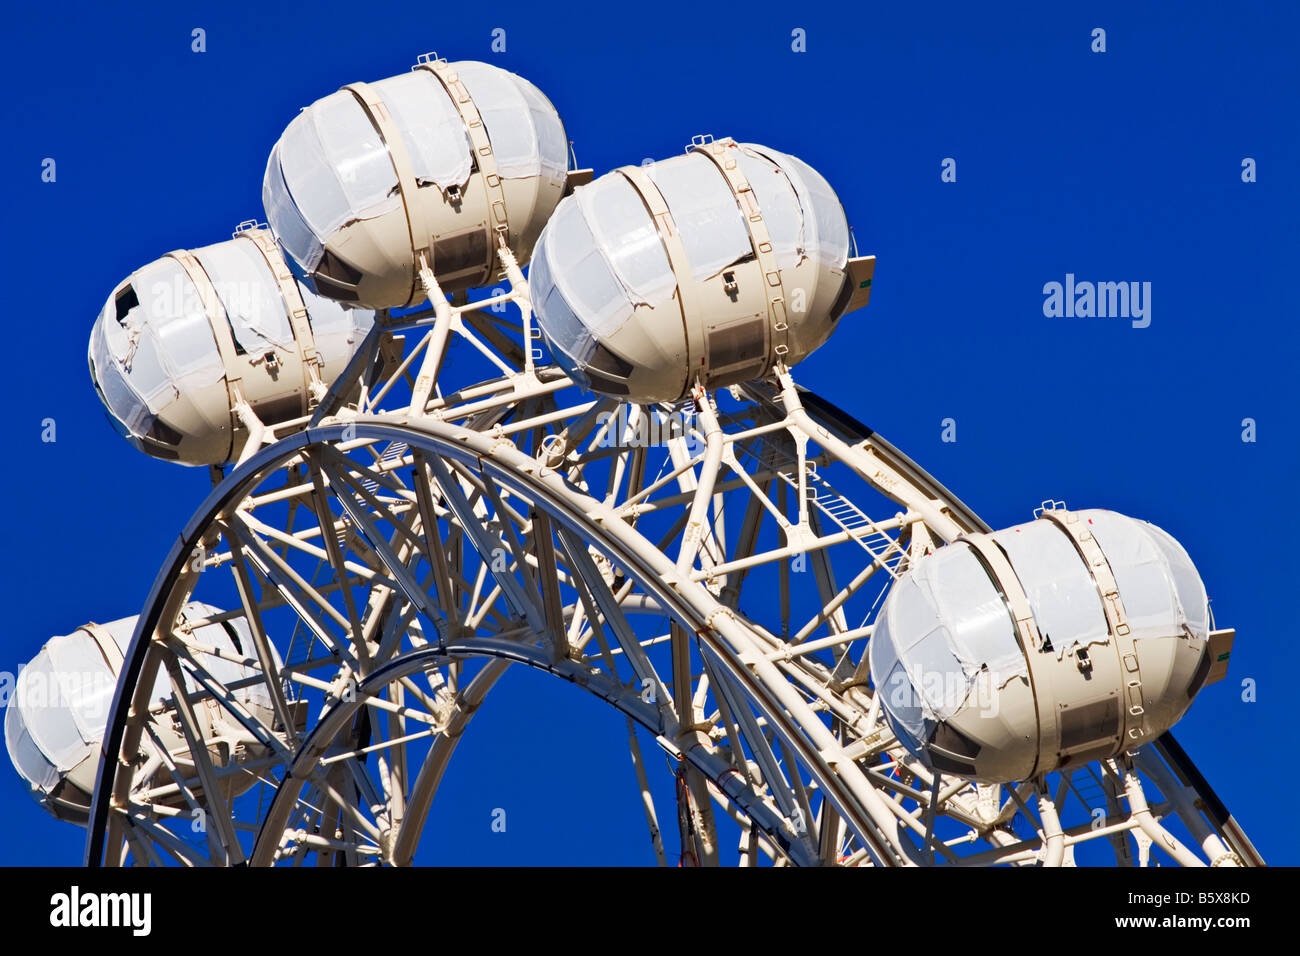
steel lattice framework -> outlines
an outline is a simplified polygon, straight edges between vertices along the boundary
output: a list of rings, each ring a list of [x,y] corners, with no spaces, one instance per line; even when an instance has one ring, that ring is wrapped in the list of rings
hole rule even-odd
[[[510,664],[523,664],[568,680],[622,712],[657,860],[707,864],[1070,865],[1080,844],[1108,845],[1120,866],[1172,861],[1190,866],[1263,862],[1170,735],[1131,754],[1003,788],[932,772],[898,744],[882,717],[864,652],[887,588],[919,555],[987,525],[891,444],[779,372],[770,379],[710,394],[698,389],[682,407],[626,405],[582,391],[545,358],[523,275],[505,246],[503,286],[481,301],[447,300],[426,268],[421,277],[434,307],[406,315],[385,313],[311,416],[271,428],[252,420],[244,460],[223,476],[179,538],[152,589],[118,683],[87,839],[90,865],[407,864],[412,861],[441,779],[471,719]],[[674,837],[663,836],[636,727],[653,737],[677,768]],[[244,616],[254,644],[233,652],[196,641],[195,628]],[[184,770],[150,727],[169,719],[191,751]],[[268,723],[242,704],[239,690],[264,687],[276,716]],[[246,681],[224,685],[209,670],[218,657],[251,669]],[[190,600],[228,609],[207,619],[181,613]],[[719,832],[739,832],[737,845],[722,845]]]

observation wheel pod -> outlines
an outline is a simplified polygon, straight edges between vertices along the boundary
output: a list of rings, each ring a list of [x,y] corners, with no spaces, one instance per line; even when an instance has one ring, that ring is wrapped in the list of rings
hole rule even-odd
[[[69,635],[52,638],[20,673],[4,717],[5,744],[12,762],[35,800],[56,818],[84,825],[87,821],[113,695],[139,617],[135,616],[103,624],[86,624]],[[134,769],[141,784],[158,790],[155,799],[163,806],[187,807],[186,793],[174,785],[173,772],[186,775],[195,773],[187,733],[202,741],[216,767],[233,767],[266,754],[266,746],[216,707],[192,707],[192,725],[157,714],[149,720],[148,743]],[[236,687],[256,671],[237,659],[255,654],[250,628],[243,616],[224,614],[211,605],[191,601],[181,610],[180,624],[194,640],[214,649],[214,656],[203,661],[203,678]],[[273,723],[269,696],[263,687],[255,685],[235,690],[232,696],[257,719]],[[224,774],[220,786],[226,799],[243,792],[256,781],[251,774],[236,772]],[[174,685],[165,672],[158,673],[150,697],[155,708],[174,697]],[[191,671],[182,677],[188,694],[200,691],[200,682]]]
[[[347,309],[314,293],[293,277],[268,231],[244,224],[231,240],[190,251],[178,250],[136,271],[113,291],[92,328],[88,352],[91,380],[116,429],[136,447],[154,457],[189,465],[221,465],[239,458],[252,429],[304,417],[350,359],[374,320],[373,312]]]
[[[779,366],[791,367],[823,344],[845,311],[867,304],[875,257],[850,258],[850,236],[842,205],[822,176],[797,158],[767,147],[699,137],[686,154],[639,167],[623,167],[580,188],[560,203],[539,241],[530,277],[531,303],[558,362],[581,386],[636,403],[676,402],[686,396],[697,379],[710,389],[759,378]]]
[[[901,743],[936,769],[986,782],[1008,783],[1130,751],[1164,734],[1185,712],[1196,694],[1222,672],[1210,673],[1216,661],[1225,669],[1231,631],[1211,631],[1205,587],[1182,546],[1156,526],[1104,510],[1047,509],[1035,521],[996,532],[969,534],[917,561],[889,592],[869,646],[871,667],[885,712]]]
[[[418,272],[426,264],[446,292],[488,284],[504,267],[499,253],[503,242],[524,263],[547,219],[571,184],[589,179],[590,171],[568,171],[568,142],[562,121],[548,99],[527,80],[489,64],[467,60],[451,63],[428,54],[406,74],[370,83],[355,83],[308,106],[289,125],[271,152],[264,179],[263,198],[268,222],[288,256],[315,291],[339,301],[375,309],[414,305],[426,297]]]

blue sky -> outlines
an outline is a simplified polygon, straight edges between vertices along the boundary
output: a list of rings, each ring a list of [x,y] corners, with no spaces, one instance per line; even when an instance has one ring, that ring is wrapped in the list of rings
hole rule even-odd
[[[173,538],[206,490],[206,475],[143,458],[105,423],[86,373],[86,340],[95,315],[119,278],[169,250],[221,241],[241,219],[262,218],[259,188],[268,150],[298,108],[346,83],[397,74],[430,48],[452,59],[484,59],[527,76],[555,102],[583,165],[605,170],[679,152],[695,133],[727,135],[793,152],[821,171],[840,194],[862,251],[878,255],[871,306],[846,318],[831,343],[796,370],[796,377],[886,435],[998,528],[1026,520],[1042,499],[1113,509],[1157,522],[1184,544],[1206,580],[1219,624],[1238,628],[1229,679],[1207,691],[1176,730],[1179,738],[1270,862],[1298,862],[1298,828],[1272,810],[1298,771],[1274,746],[1291,723],[1297,645],[1285,622],[1295,601],[1297,519],[1289,496],[1300,471],[1295,399],[1298,166],[1296,8],[1282,4],[1180,5],[1177,24],[1157,4],[875,5],[748,4],[729,15],[700,3],[582,9],[492,3],[451,18],[448,5],[323,0],[310,6],[264,3],[19,6],[6,14],[4,195],[11,368],[8,546],[0,553],[0,601],[11,610],[0,648],[0,670],[15,671],[51,634],[136,613]],[[441,825],[432,859],[448,862],[651,862],[620,716],[538,674],[510,673],[473,726],[434,807]],[[9,769],[0,766],[0,863],[79,863],[82,832],[44,816]],[[1045,317],[1043,286],[1070,273],[1080,280],[1151,282],[1151,326],[1137,330],[1125,319]],[[507,834],[493,834],[487,823],[495,806],[511,812]],[[207,31],[207,52],[190,52],[194,27]],[[957,442],[940,441],[942,419],[956,419]],[[506,30],[506,53],[490,52],[492,29]],[[957,182],[941,182],[941,161],[956,159]],[[57,160],[57,182],[40,181],[45,157]],[[56,419],[57,442],[40,441],[44,418]],[[1258,182],[1241,182],[1245,157],[1256,160]],[[1090,51],[1095,27],[1106,29],[1106,53]],[[1257,442],[1242,442],[1242,419],[1256,420]],[[791,51],[793,29],[806,30],[806,53]],[[1255,681],[1255,702],[1241,700],[1245,678]]]

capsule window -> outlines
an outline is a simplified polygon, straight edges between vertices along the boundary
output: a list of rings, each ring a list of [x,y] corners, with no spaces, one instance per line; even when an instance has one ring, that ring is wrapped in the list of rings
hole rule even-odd
[[[286,313],[285,302],[263,255],[250,241],[221,243],[196,250],[194,255],[208,276],[231,328],[237,354],[260,354],[275,347],[291,348],[294,340],[291,324]]]
[[[183,436],[176,430],[159,419],[155,418],[145,436],[154,441],[173,446],[179,445]]]
[[[605,176],[574,194],[576,202],[600,250],[606,258],[615,277],[624,289],[633,305],[657,306],[669,300],[676,288],[676,282],[661,237],[640,195],[623,176]]]
[[[978,757],[982,749],[981,745],[947,723],[937,723],[930,739],[930,743],[956,757],[962,757],[972,760]]]
[[[626,383],[609,379],[588,367],[583,370],[591,388],[612,395],[625,395],[630,394],[630,390]]]
[[[778,268],[793,268],[802,261],[803,212],[796,193],[788,178],[776,162],[762,155],[744,144],[736,153],[741,170],[752,187],[773,245]]]
[[[1107,641],[1109,629],[1095,580],[1069,537],[1054,521],[1035,521],[1016,528],[995,532],[994,537],[1006,554],[1024,590],[1038,628],[1044,633],[1056,636],[1055,648],[1059,656],[1076,646],[1086,647]]]
[[[842,285],[830,310],[830,317],[832,322],[838,322],[847,309],[855,290],[851,274],[846,270],[844,274]]]
[[[809,254],[833,268],[843,268],[847,260],[849,245],[847,222],[842,206],[833,190],[819,173],[797,158],[788,154],[781,154],[781,167],[794,186],[804,213],[804,238]]]
[[[321,294],[340,301],[358,301],[358,295],[356,291],[329,280],[318,274],[313,280],[317,290]]]
[[[753,251],[751,239],[735,197],[727,181],[711,160],[702,155],[687,154],[657,163],[647,168],[647,173],[664,198],[679,231],[693,279],[704,282]]]
[[[977,772],[974,765],[953,758],[938,750],[931,750],[926,753],[932,767],[942,773],[947,773],[967,777],[975,777]]]
[[[616,279],[577,203],[569,201],[561,205],[546,227],[546,254],[551,260],[549,267],[565,298],[586,327],[597,336],[609,335],[618,330],[632,313],[632,304],[624,288]]]
[[[21,774],[29,784],[44,793],[48,793],[61,784],[58,769],[48,759],[32,737],[24,719],[21,707],[15,702],[6,708],[5,721],[5,734],[7,747],[11,758]]]
[[[525,98],[538,136],[541,166],[544,173],[549,173],[552,180],[558,184],[564,183],[568,162],[567,139],[562,122],[551,103],[538,89],[525,79],[516,75],[512,79]]]
[[[1189,699],[1194,698],[1204,685],[1212,664],[1210,651],[1207,646],[1202,652],[1198,665],[1186,689],[1186,695]]]
[[[278,242],[288,254],[288,262],[309,271],[316,266],[322,251],[322,245],[300,211],[289,190],[279,156],[278,143],[269,160],[263,186],[263,203]]]
[[[471,173],[471,150],[462,119],[451,98],[439,80],[427,70],[416,70],[406,74],[378,81],[374,86],[391,114],[405,145],[417,187],[431,186],[449,191],[460,189]]]
[[[504,178],[525,178],[539,174],[542,166],[538,132],[534,127],[534,117],[522,92],[507,71],[474,61],[463,61],[456,64],[457,73],[478,110],[491,144],[498,172]]]
[[[167,446],[152,442],[148,442],[143,449],[150,455],[163,460],[174,461],[179,461],[179,456],[178,452]]]
[[[245,652],[237,630],[230,621],[222,621],[221,625],[237,650],[240,654],[244,654]]]
[[[611,351],[601,344],[597,344],[596,349],[586,363],[595,370],[626,379],[633,371],[633,365]]]
[[[360,271],[350,264],[341,259],[331,251],[325,250],[317,272],[324,275],[337,282],[355,285],[361,280],[362,275]]]
[[[1128,623],[1135,638],[1181,636],[1186,618],[1182,612],[1165,562],[1152,537],[1139,522],[1114,513],[1102,510],[1091,510],[1086,513],[1090,528],[1107,559],[1123,602]]]
[[[128,284],[115,296],[116,320],[125,327],[125,319],[131,310],[139,307],[139,301],[133,286]]]

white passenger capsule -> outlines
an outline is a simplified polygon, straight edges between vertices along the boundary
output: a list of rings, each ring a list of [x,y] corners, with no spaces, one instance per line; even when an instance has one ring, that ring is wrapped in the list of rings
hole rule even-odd
[[[19,674],[4,719],[5,744],[11,760],[33,797],[56,818],[82,824],[86,823],[99,764],[100,751],[120,670],[138,620],[134,616],[102,625],[87,624],[69,635],[52,638]],[[217,767],[231,767],[264,754],[265,747],[221,707],[195,707],[200,732]],[[256,656],[250,630],[242,615],[221,623],[195,624],[194,641],[229,655]],[[150,718],[150,729],[185,777],[196,773],[182,732],[169,714],[158,714]],[[261,673],[255,668],[213,656],[197,654],[198,661],[211,677],[228,687]],[[232,692],[246,710],[269,728],[276,724],[268,690],[263,683],[253,683]],[[174,782],[165,762],[146,744],[143,767],[159,786]],[[237,771],[222,777],[229,787],[228,798],[249,788],[257,777]],[[198,622],[216,615],[219,609],[192,601],[182,611],[182,619]],[[154,705],[172,697],[172,685],[161,667],[153,686],[151,699]],[[202,688],[186,673],[186,690],[193,694]],[[171,801],[178,806],[188,806],[178,792]]]
[[[355,83],[308,106],[289,125],[271,152],[264,179],[263,198],[268,222],[289,257],[322,295],[378,309],[412,305],[426,298],[418,279],[419,261],[426,260],[445,292],[488,284],[502,268],[498,255],[502,237],[521,263],[527,259],[543,225],[568,187],[568,148],[564,126],[549,100],[525,79],[494,66],[474,61],[452,62],[425,58],[408,73],[371,83]]]
[[[794,157],[765,147],[726,140],[700,140],[684,155],[643,166],[621,168],[581,187],[561,203],[540,238],[529,277],[532,306],[558,363],[584,388],[639,403],[674,402],[687,394],[697,379],[708,389],[759,378],[779,363],[792,367],[825,342],[843,313],[866,304],[875,258],[850,259],[850,237],[844,211],[834,191],[818,173]]]
[[[152,456],[189,465],[219,465],[237,459],[249,434],[238,410],[244,402],[264,425],[272,425],[306,415],[325,387],[342,371],[373,323],[373,312],[349,309],[317,295],[293,278],[267,229],[246,229],[231,240],[191,251],[176,251],[139,269],[113,291],[93,326],[88,350],[91,378],[115,428],[136,446]]]
[[[988,782],[1011,782],[1125,752],[1153,740],[1179,720],[1202,687],[1224,676],[1233,631],[1211,631],[1205,587],[1184,549],[1156,526],[1108,511],[1048,509],[1035,521],[993,533],[968,535],[918,560],[893,586],[880,611],[869,645],[870,670],[888,721],[902,743],[936,770]]]

